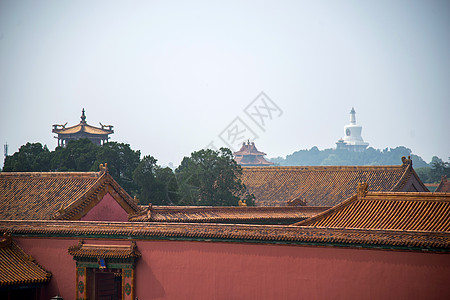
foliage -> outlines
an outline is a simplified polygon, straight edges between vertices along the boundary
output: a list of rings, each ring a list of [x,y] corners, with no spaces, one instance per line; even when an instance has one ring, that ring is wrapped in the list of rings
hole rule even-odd
[[[134,194],[136,187],[132,179],[132,175],[140,161],[140,151],[133,151],[128,144],[112,142],[97,146],[87,139],[81,139],[69,141],[66,147],[57,147],[52,153],[48,150],[47,146],[43,146],[39,143],[28,143],[20,147],[19,151],[5,158],[3,172],[39,172],[58,171],[62,172],[69,171],[98,171],[99,164],[107,162],[110,175],[129,193]]]
[[[414,169],[422,181],[426,183],[440,183],[442,176],[447,176],[447,178],[450,178],[450,156],[447,163],[441,159],[435,156],[433,156],[431,163],[431,167],[425,167]]]
[[[96,159],[99,147],[87,139],[81,139],[69,141],[66,147],[57,147],[52,154],[51,165],[51,170],[64,172],[67,171],[80,171],[80,172],[92,170],[94,166]],[[98,164],[96,170],[98,169]]]
[[[419,156],[412,154],[411,150],[400,145],[399,147],[381,150],[375,149],[371,147],[362,152],[354,152],[346,150],[342,150],[330,149],[320,150],[316,147],[313,147],[309,150],[300,150],[288,155],[284,159],[280,157],[270,160],[281,166],[308,166],[321,165],[325,166],[338,165],[396,165],[401,164],[401,156],[411,156],[415,168],[428,166],[428,164]]]
[[[254,205],[254,197],[246,194],[246,189],[240,178],[242,174],[242,168],[233,158],[232,151],[226,148],[222,148],[218,151],[209,149],[193,152],[190,157],[184,157],[180,165],[175,171],[178,184],[179,194],[179,205],[186,205],[230,206],[237,206],[238,202],[241,198],[246,200],[248,205]]]
[[[133,179],[138,188],[137,196],[138,196],[140,204],[147,204],[151,203],[155,205],[175,205],[178,201],[177,186],[175,176],[172,170],[169,167],[163,168],[157,165],[157,160],[149,155],[144,157],[133,172]]]
[[[133,173],[140,162],[140,150],[132,150],[129,144],[113,142],[108,142],[99,147],[94,164],[90,169],[93,171],[97,170],[99,165],[103,163],[107,163],[109,172],[114,179],[130,194],[134,195],[136,190],[136,185],[133,181]]]
[[[50,169],[51,154],[46,145],[42,146],[42,143],[28,143],[20,147],[19,151],[14,153],[12,156],[8,156],[5,158],[3,170],[5,172],[42,172],[49,171]]]

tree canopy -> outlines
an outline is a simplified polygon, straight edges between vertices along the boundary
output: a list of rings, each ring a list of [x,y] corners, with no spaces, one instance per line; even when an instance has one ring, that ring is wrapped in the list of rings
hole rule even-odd
[[[220,148],[219,152],[209,149],[193,152],[190,157],[184,157],[180,165],[175,171],[179,189],[179,204],[186,205],[230,206],[237,206],[240,199],[245,199],[248,205],[254,205],[254,199],[253,195],[248,195],[245,187],[240,178],[242,174],[242,168],[233,158],[231,150],[226,148]]]
[[[415,168],[423,167],[427,167],[428,165],[421,157],[413,154],[412,153],[411,149],[401,146],[394,148],[386,148],[382,150],[375,149],[371,147],[362,152],[355,152],[344,149],[343,150],[329,149],[319,150],[316,146],[308,150],[300,150],[288,155],[284,158],[279,157],[270,159],[273,162],[281,166],[312,166],[316,165],[320,166],[335,165],[396,165],[401,164],[401,157],[404,156],[406,157],[411,156]]]
[[[178,195],[176,179],[172,169],[166,167],[164,168],[157,165],[157,161],[153,156],[148,155],[143,157],[143,158],[136,168],[133,173],[133,179],[138,188],[137,195],[141,204],[147,204],[151,203],[155,205],[174,205],[178,204]]]
[[[51,154],[48,148],[40,143],[28,143],[20,147],[18,152],[16,152],[11,156],[7,156],[4,162],[3,171],[14,172],[44,172],[50,170]]]
[[[436,156],[432,156],[431,167],[425,167],[414,169],[422,181],[426,183],[440,183],[442,176],[447,176],[445,177],[450,178],[450,156],[447,162],[445,162],[441,159]]]
[[[152,155],[147,155],[140,159],[140,150],[132,150],[129,144],[110,142],[97,146],[87,139],[72,140],[64,147],[58,147],[52,152],[39,143],[27,143],[11,156],[6,157],[3,171],[8,172],[89,171],[97,171],[100,164],[107,163],[109,174],[132,196],[136,196],[141,204],[168,205],[238,205],[239,199],[246,200],[248,205],[254,204],[254,196],[246,194],[246,190],[240,179],[243,170],[234,160],[230,150],[223,148],[219,151],[203,150],[192,153],[190,157],[185,157],[175,173],[170,168],[157,165],[157,161]]]
[[[140,160],[140,151],[133,151],[128,144],[113,142],[106,143],[101,146],[97,146],[87,139],[80,139],[69,141],[66,147],[57,147],[54,151],[50,152],[46,146],[43,146],[39,143],[28,143],[20,148],[19,151],[5,158],[3,171],[8,172],[20,172],[77,171],[83,172],[90,171],[98,171],[99,164],[104,163],[108,163],[108,169],[113,178],[130,194],[134,195],[136,187],[132,179],[132,175]]]

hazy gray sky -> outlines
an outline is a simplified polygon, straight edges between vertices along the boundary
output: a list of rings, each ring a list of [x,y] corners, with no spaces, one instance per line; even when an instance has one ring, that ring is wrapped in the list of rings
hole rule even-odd
[[[79,124],[82,107],[86,109],[87,122],[97,127],[99,122],[114,125],[113,141],[126,142],[144,155],[151,154],[162,164],[177,163],[185,156],[212,143],[217,147],[249,138],[256,138],[255,144],[270,157],[284,156],[298,150],[317,146],[321,149],[335,147],[335,142],[344,135],[343,126],[347,124],[351,107],[356,109],[357,123],[363,126],[362,137],[374,148],[406,146],[429,162],[434,154],[446,160],[450,155],[449,123],[450,101],[450,7],[449,1],[333,1],[0,1],[0,99],[1,103],[0,142],[9,144],[10,155],[27,142],[41,142],[53,150],[57,143],[51,132],[52,124]],[[254,99],[263,91],[270,98]],[[258,118],[256,108],[262,116]]]

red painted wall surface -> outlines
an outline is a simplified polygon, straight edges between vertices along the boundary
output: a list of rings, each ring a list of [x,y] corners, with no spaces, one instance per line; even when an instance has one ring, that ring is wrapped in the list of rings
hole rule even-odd
[[[138,248],[142,255],[136,265],[136,295],[140,300],[151,299],[441,299],[450,295],[450,254],[442,254],[373,250],[368,250],[252,244],[169,241],[137,241]],[[66,299],[73,299],[75,292],[75,262],[67,252],[68,247],[76,244],[78,240],[63,240],[14,238],[24,250],[35,257],[38,263],[54,274],[45,300],[58,293]],[[98,241],[86,240],[86,243],[115,244],[131,244],[127,241]]]
[[[109,221],[128,222],[128,214],[117,202],[108,192],[98,204],[89,211],[85,216],[80,219],[83,221]]]
[[[26,253],[32,255],[38,264],[48,271],[52,272],[52,277],[49,284],[45,285],[41,290],[41,295],[40,299],[49,299],[54,296],[59,295],[65,300],[76,299],[76,262],[71,255],[68,254],[68,248],[78,244],[79,239],[57,239],[50,238],[46,239],[36,238],[17,238],[13,237],[13,241],[17,243]],[[92,244],[119,245],[129,245],[130,241],[121,241],[101,240],[99,241],[85,240],[85,243]]]

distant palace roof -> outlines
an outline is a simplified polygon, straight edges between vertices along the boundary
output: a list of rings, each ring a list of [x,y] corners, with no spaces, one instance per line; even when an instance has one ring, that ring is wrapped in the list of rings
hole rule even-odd
[[[51,273],[47,271],[37,264],[31,256],[27,254],[13,242],[10,235],[6,234],[0,240],[0,287],[18,285],[38,284],[50,281]]]
[[[248,140],[247,144],[244,142],[240,150],[232,154],[235,156],[235,161],[239,164],[243,166],[264,166],[273,165],[273,163],[266,160],[263,156],[267,154],[266,153],[258,151],[254,143],[249,141]]]
[[[295,224],[301,226],[308,226],[332,228],[362,228],[367,229],[424,231],[450,232],[450,193],[431,193],[399,192],[395,193],[389,192],[367,192],[363,187],[358,189],[358,193],[340,204],[330,209],[311,218]]]
[[[64,219],[78,220],[100,201],[106,193],[110,193],[123,208],[129,213],[135,213],[140,209],[137,204],[109,174],[106,169],[98,172],[0,172],[0,219],[35,220]]]
[[[442,176],[441,181],[439,185],[436,189],[436,192],[443,192],[450,193],[450,183],[447,178],[446,176]]]
[[[63,125],[59,125],[57,124],[53,125],[53,129],[52,132],[61,135],[69,135],[83,132],[94,135],[108,135],[114,133],[113,126],[109,125],[105,125],[99,124],[102,126],[101,128],[88,125],[86,121],[85,110],[83,109],[80,123],[76,125],[67,128],[65,127],[67,123]]]
[[[283,206],[296,199],[300,199],[310,206],[335,206],[356,193],[356,187],[359,182],[368,182],[370,191],[423,191],[429,192],[413,169],[411,160],[402,157],[403,164],[396,166],[317,166],[307,167],[303,166],[291,167],[243,167],[242,180],[249,192],[255,195],[255,202],[257,206]]]
[[[242,207],[224,207],[202,206],[150,206],[135,215],[130,216],[130,221],[137,222],[170,222],[193,223],[215,223],[276,224],[291,224],[296,222],[316,215],[328,209],[328,207],[312,207],[298,206],[290,207],[286,206],[282,207],[252,207],[248,206]]]
[[[66,128],[67,123],[62,125],[58,124],[54,124],[53,127],[52,132],[57,134],[58,146],[66,146],[68,142],[72,140],[76,140],[86,138],[95,144],[100,145],[107,142],[110,137],[107,135],[114,133],[113,126],[111,125],[104,125],[100,123],[101,128],[92,126],[87,124],[86,120],[85,111],[83,107],[80,124]]]

